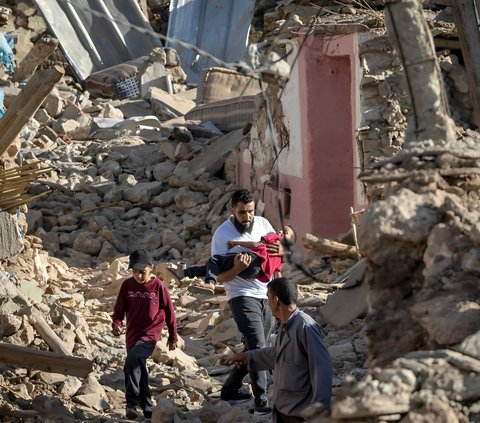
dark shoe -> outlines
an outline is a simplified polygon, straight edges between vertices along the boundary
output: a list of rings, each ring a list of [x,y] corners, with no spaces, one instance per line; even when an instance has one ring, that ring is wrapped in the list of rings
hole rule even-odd
[[[138,416],[139,418],[139,414],[136,408],[136,406],[132,405],[127,405],[126,410],[126,418],[130,420],[135,420]]]
[[[248,392],[244,390],[232,391],[223,391],[222,389],[221,394],[221,398],[223,401],[227,401],[231,403],[240,403],[245,402],[251,399],[252,395]]]
[[[206,294],[213,295],[215,292],[215,288],[213,284],[210,284],[205,283],[201,284],[192,284],[188,287],[188,291],[192,293],[201,294]]]
[[[143,411],[143,413],[144,417],[148,419],[150,419],[152,416],[152,410],[147,410],[149,409]]]
[[[255,400],[255,413],[260,414],[267,414],[272,412],[272,410],[268,403],[268,401],[264,400]]]

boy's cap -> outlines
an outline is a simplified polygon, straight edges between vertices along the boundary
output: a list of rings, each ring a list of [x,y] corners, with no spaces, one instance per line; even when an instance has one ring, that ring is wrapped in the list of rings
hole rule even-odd
[[[153,260],[151,254],[147,251],[143,249],[139,249],[131,253],[129,257],[129,264],[128,268],[136,270],[144,270],[148,265],[153,264]]]

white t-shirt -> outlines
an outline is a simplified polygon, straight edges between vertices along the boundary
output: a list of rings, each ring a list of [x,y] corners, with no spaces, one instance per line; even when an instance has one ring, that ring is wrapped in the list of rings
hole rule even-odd
[[[240,233],[233,224],[230,218],[218,227],[213,236],[211,246],[211,254],[214,255],[218,254],[237,253],[244,251],[248,251],[248,249],[240,247],[236,247],[229,249],[227,243],[230,240],[243,241],[252,241],[256,242],[260,241],[261,237],[275,231],[268,220],[260,216],[254,216],[253,229],[249,232]],[[230,281],[224,283],[224,287],[229,300],[239,296],[248,296],[258,298],[267,298],[267,283],[259,281],[258,279],[244,279],[238,276]]]

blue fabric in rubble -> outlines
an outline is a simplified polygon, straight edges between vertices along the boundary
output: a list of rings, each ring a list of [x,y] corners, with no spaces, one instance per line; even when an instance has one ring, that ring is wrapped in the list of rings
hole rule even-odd
[[[4,95],[5,97],[3,90],[0,89],[0,118],[3,117],[5,111],[4,104]]]
[[[14,60],[14,54],[12,48],[14,44],[14,40],[10,37],[6,36],[2,33],[0,33],[0,60],[7,68],[8,72],[12,73],[15,67]]]

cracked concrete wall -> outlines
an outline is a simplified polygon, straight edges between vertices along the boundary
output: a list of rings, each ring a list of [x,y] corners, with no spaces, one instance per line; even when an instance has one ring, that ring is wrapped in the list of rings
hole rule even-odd
[[[384,30],[377,30],[368,32],[359,33],[359,58],[362,69],[362,78],[360,88],[361,122],[357,132],[357,142],[362,170],[368,169],[375,163],[385,158],[391,157],[402,149],[406,134],[407,124],[411,116],[411,106],[403,68],[398,55]],[[460,62],[458,56],[450,51],[444,50],[437,54],[445,84],[451,115],[457,125],[466,128],[472,127],[471,117],[472,111],[464,67]],[[383,185],[373,185],[364,188],[367,200],[373,200],[383,196]]]
[[[399,57],[383,28],[343,36],[342,38],[354,37],[355,41],[349,46],[353,59],[350,68],[353,87],[349,101],[352,111],[351,116],[344,116],[344,120],[350,118],[354,128],[351,141],[353,150],[352,165],[355,169],[355,175],[369,169],[376,163],[397,153],[402,150],[408,124],[412,117],[410,100],[403,68]],[[282,172],[309,183],[304,167],[312,158],[311,152],[305,147],[306,137],[311,129],[311,122],[304,122],[304,116],[309,111],[301,107],[305,93],[300,93],[298,69],[295,65],[280,102],[277,97],[282,90],[271,87],[265,92],[273,111],[273,120],[279,139],[279,149],[286,146],[280,155],[280,160],[275,164],[275,154],[268,128],[265,108],[260,98],[257,116],[252,128],[249,147],[243,154],[241,184],[252,188],[269,210],[268,202],[276,207],[276,187],[275,170],[278,163]],[[443,51],[437,54],[445,83],[452,116],[458,126],[470,127],[471,110],[464,68],[456,55],[449,51]],[[363,185],[356,181],[352,189],[352,205],[358,207],[383,196],[384,188],[382,184]],[[336,99],[319,94],[316,108],[321,110],[322,104],[329,104],[333,109]],[[280,197],[286,197],[282,187],[291,185],[292,178],[283,178],[280,184]],[[330,41],[340,37],[324,36],[324,44],[335,44]],[[317,179],[316,184],[333,184],[331,180]],[[315,48],[306,44],[303,48],[310,55]],[[326,46],[323,52],[325,58],[332,54]],[[321,66],[321,60],[306,65]],[[343,158],[331,155],[329,159],[337,161]],[[302,201],[303,207],[315,207]],[[332,120],[331,126],[339,125],[338,121]],[[306,215],[301,221],[314,219]],[[330,142],[339,142],[335,136]],[[312,230],[312,225],[307,225],[307,230]],[[316,177],[315,172],[308,177]],[[292,152],[294,145],[297,150]]]

